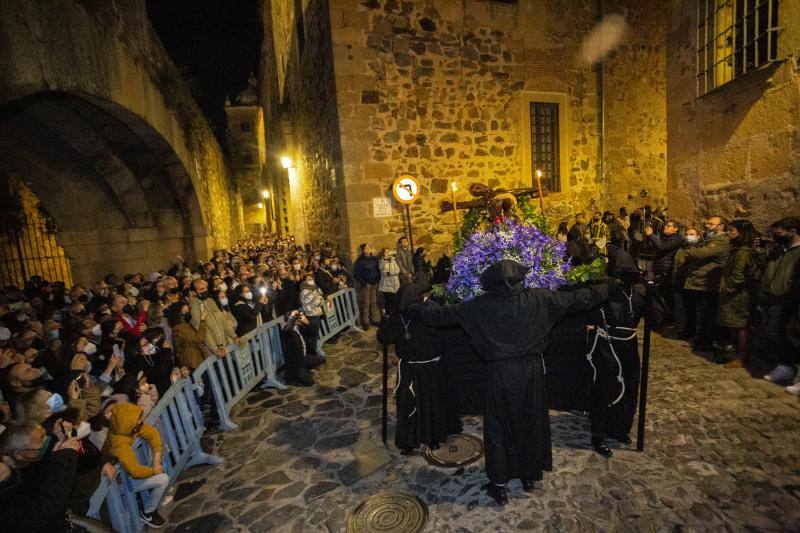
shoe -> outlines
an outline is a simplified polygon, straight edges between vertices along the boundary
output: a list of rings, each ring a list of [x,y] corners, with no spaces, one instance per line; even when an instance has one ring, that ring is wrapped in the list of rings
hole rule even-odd
[[[508,503],[508,498],[505,487],[504,485],[497,485],[491,482],[483,486],[486,490],[488,496],[492,498],[499,506],[503,506]]]
[[[528,493],[530,493],[534,492],[536,488],[534,480],[524,479],[521,480],[523,490]]]
[[[763,376],[765,380],[772,382],[787,381],[795,377],[795,372],[793,368],[787,365],[779,365],[769,373]]]
[[[745,364],[743,358],[739,357],[737,357],[724,364],[724,368],[733,369],[744,368]]]
[[[786,387],[785,390],[789,393],[795,395],[800,395],[800,382],[798,382],[794,384]]]
[[[606,443],[604,439],[595,437],[597,438],[592,438],[592,445],[597,453],[604,457],[609,458],[613,456],[613,453]]]
[[[150,513],[146,513],[142,510],[140,510],[139,515],[142,521],[148,526],[152,528],[157,529],[164,527],[166,521],[159,515],[157,510]]]

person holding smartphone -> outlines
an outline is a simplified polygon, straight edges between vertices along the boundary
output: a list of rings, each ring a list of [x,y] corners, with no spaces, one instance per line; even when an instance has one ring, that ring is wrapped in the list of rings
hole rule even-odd
[[[240,337],[250,332],[258,326],[262,307],[268,303],[268,298],[266,295],[266,289],[262,287],[257,293],[258,299],[249,285],[243,284],[236,287],[233,292],[233,298],[234,302],[231,309],[237,323],[236,334]]]

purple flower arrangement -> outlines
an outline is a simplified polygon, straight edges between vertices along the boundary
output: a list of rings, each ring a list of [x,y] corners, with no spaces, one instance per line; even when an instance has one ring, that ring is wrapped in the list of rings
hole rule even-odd
[[[565,245],[536,226],[509,220],[486,232],[478,231],[469,236],[461,250],[453,259],[453,268],[447,287],[448,293],[461,300],[470,300],[483,292],[479,278],[483,271],[497,261],[504,259],[511,259],[531,268],[524,281],[524,287],[533,287],[555,289],[567,283],[566,274],[571,268],[569,262],[564,259]]]

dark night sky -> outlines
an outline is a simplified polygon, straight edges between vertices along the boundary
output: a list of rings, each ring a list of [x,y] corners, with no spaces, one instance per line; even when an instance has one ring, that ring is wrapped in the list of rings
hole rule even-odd
[[[257,73],[261,44],[261,26],[257,0],[146,0],[148,15],[155,29],[174,62],[181,70],[198,104],[210,122],[220,142],[224,144],[225,119],[224,104],[226,96],[230,95],[232,100],[246,86],[249,72]]]

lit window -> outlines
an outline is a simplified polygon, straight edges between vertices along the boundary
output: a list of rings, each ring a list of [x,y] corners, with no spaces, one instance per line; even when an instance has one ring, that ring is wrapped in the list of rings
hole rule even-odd
[[[779,0],[698,0],[697,51],[697,95],[700,96],[777,58],[778,18]]]
[[[536,170],[542,170],[542,184],[551,192],[560,192],[560,157],[559,126],[559,104],[550,102],[530,102],[531,168],[531,175],[532,185],[536,187]]]

